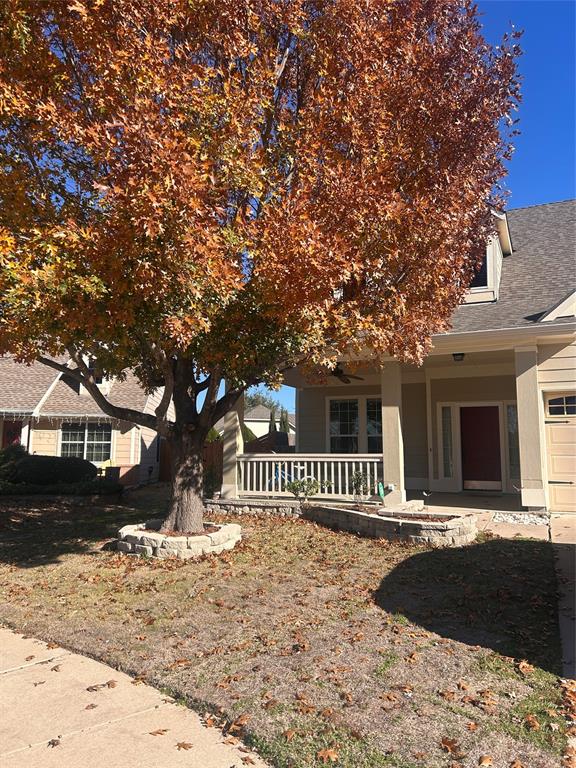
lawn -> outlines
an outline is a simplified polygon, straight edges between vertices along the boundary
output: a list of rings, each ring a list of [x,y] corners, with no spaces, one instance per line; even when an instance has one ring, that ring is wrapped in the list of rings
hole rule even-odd
[[[560,651],[556,614],[556,585],[550,544],[542,541],[487,539],[459,549],[442,550],[386,543],[328,530],[305,521],[241,518],[245,539],[235,551],[196,562],[138,559],[101,548],[121,525],[157,515],[165,503],[166,489],[159,487],[133,493],[123,504],[82,505],[76,500],[52,502],[0,500],[0,622],[95,657],[163,689],[207,716],[209,724],[226,724],[230,734],[243,735],[274,767],[295,768],[329,765],[338,768],[395,768],[492,766],[504,768],[552,768],[558,765],[565,738],[558,682]]]

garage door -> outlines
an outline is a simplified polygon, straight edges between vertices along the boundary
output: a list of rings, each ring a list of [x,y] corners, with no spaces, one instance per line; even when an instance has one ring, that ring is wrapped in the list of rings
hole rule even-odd
[[[546,422],[548,465],[549,495],[551,510],[576,512],[576,395],[556,393],[550,393],[546,399]]]

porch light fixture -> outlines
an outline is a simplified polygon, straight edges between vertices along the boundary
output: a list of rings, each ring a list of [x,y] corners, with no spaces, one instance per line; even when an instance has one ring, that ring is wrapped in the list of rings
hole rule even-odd
[[[465,353],[453,353],[452,357],[453,357],[454,362],[461,362],[463,361],[465,357]]]

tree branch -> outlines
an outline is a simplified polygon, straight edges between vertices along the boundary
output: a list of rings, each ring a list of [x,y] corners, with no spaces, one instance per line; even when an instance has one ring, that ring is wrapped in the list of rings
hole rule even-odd
[[[162,428],[157,417],[151,414],[146,414],[133,409],[112,404],[101,392],[88,368],[78,355],[70,353],[78,368],[74,369],[43,356],[38,356],[38,361],[64,374],[71,376],[84,386],[98,406],[105,414],[117,420],[126,421],[150,428],[163,434],[168,431],[168,424],[165,431],[161,431]]]

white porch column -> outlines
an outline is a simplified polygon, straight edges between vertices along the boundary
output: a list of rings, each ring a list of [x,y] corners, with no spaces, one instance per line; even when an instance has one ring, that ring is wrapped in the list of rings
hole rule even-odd
[[[385,495],[385,502],[387,506],[392,506],[406,501],[404,470],[404,455],[401,416],[401,401],[402,397],[401,384],[401,371],[399,363],[395,362],[385,363],[381,376],[382,422],[383,457],[383,474],[385,487],[390,484],[394,484],[394,490]]]
[[[537,347],[533,346],[515,348],[515,363],[518,423],[522,505],[530,509],[538,510],[547,509],[547,491],[545,469],[545,443],[542,404],[538,386]]]
[[[238,498],[238,487],[237,456],[243,452],[243,441],[241,428],[241,424],[243,420],[244,404],[244,397],[242,395],[231,410],[224,415],[223,444],[223,468],[221,494],[223,498]]]

